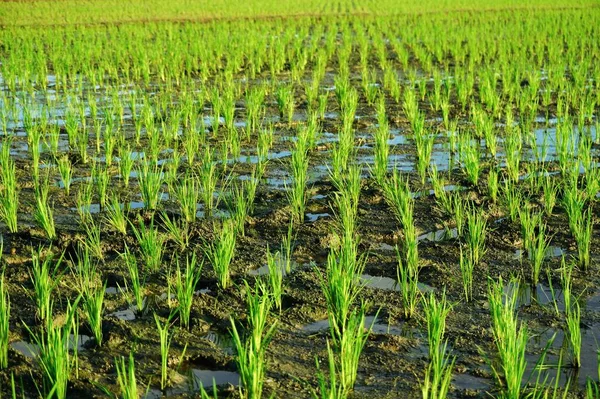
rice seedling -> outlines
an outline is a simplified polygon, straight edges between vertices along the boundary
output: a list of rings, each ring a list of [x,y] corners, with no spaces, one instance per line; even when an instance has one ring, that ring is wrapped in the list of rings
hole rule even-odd
[[[385,184],[384,189],[386,200],[392,209],[397,219],[402,225],[404,229],[410,228],[413,224],[413,215],[414,201],[411,196],[408,180],[404,180],[395,169]]]
[[[8,366],[8,355],[10,327],[10,308],[11,310],[10,298],[7,287],[5,284],[4,271],[0,277],[0,369],[6,369]]]
[[[214,150],[207,148],[201,153],[200,160],[201,165],[199,173],[199,180],[201,191],[201,197],[203,201],[205,213],[206,217],[211,217],[214,210],[218,204],[218,197],[215,199],[216,186],[219,179],[219,175],[217,169],[217,165],[214,159]]]
[[[562,206],[567,213],[569,225],[571,232],[576,239],[579,228],[583,226],[582,222],[585,204],[585,200],[583,197],[583,191],[579,190],[576,183],[572,183],[565,187],[562,200]]]
[[[162,224],[165,228],[168,234],[168,237],[178,245],[180,250],[185,250],[189,245],[190,236],[189,229],[189,223],[182,219],[178,220],[174,217],[170,218],[166,212],[161,212],[160,216]]]
[[[126,213],[127,213],[126,204],[121,205],[119,198],[117,194],[113,193],[113,194],[110,198],[109,203],[105,210],[106,212],[105,220],[112,228],[123,235],[127,234],[128,219]]]
[[[232,189],[231,198],[225,200],[227,206],[229,210],[236,229],[237,234],[244,236],[245,232],[245,223],[248,212],[249,203],[246,197],[247,195],[246,185],[242,184],[234,184]]]
[[[461,247],[459,261],[459,265],[461,273],[463,288],[465,295],[465,299],[468,303],[473,297],[473,274],[476,264],[472,257],[472,252],[468,251],[464,252]]]
[[[375,158],[374,165],[374,175],[376,180],[381,187],[384,183],[387,173],[387,168],[389,153],[389,147],[388,143],[389,137],[389,125],[385,109],[385,100],[383,96],[379,98],[377,105],[377,112],[378,128],[374,135],[375,140],[374,153]]]
[[[292,218],[295,223],[303,223],[304,221],[306,202],[307,198],[306,187],[308,180],[308,154],[305,142],[298,140],[292,153],[291,162],[290,166],[293,180],[291,186],[287,192],[288,200],[290,204]]]
[[[329,381],[320,368],[320,364],[318,358],[315,359],[316,367],[318,371],[317,373],[319,389],[319,392],[312,390],[312,397],[315,399],[344,399],[346,395],[338,379],[338,374],[334,350],[331,346],[328,339],[327,344],[328,361],[329,371]]]
[[[418,262],[418,258],[416,246],[416,242],[415,242],[405,249],[405,255],[401,255],[400,251],[396,245],[396,250],[398,263],[397,268],[397,279],[400,290],[403,307],[403,310],[405,318],[412,318],[416,312],[420,292],[418,286],[418,277],[420,269]],[[405,261],[401,260],[405,257]]]
[[[85,236],[82,240],[83,245],[98,259],[104,259],[104,252],[102,247],[101,232],[101,226],[95,223],[92,218],[88,218],[90,219],[82,223],[85,232]]]
[[[462,236],[466,224],[467,216],[469,205],[468,201],[463,201],[459,193],[455,193],[450,195],[450,202],[452,209],[452,215],[454,219],[456,225],[458,236]]]
[[[579,265],[583,270],[587,270],[590,265],[590,259],[591,241],[593,228],[592,217],[592,213],[591,209],[586,210],[582,216],[578,218],[574,225],[574,235],[577,246]]]
[[[73,303],[69,303],[67,308],[66,317],[64,324],[60,325],[49,320],[46,324],[46,329],[34,334],[26,324],[25,328],[29,331],[33,338],[34,343],[39,347],[39,353],[37,359],[42,371],[44,377],[43,382],[44,392],[50,397],[55,397],[59,399],[66,398],[67,392],[67,385],[73,368],[76,364],[77,353],[71,355],[69,348],[71,340],[70,336],[76,325],[76,312],[79,299],[78,297]],[[52,314],[52,305],[49,306],[49,314]]]
[[[107,202],[108,187],[110,183],[110,176],[107,168],[94,163],[92,166],[92,181],[95,183],[96,191],[98,195],[98,200],[101,207],[105,207]]]
[[[135,363],[133,355],[131,351],[130,352],[127,364],[125,360],[125,357],[115,358],[115,367],[117,375],[117,381],[120,391],[122,399],[138,399],[139,397],[137,389],[137,384],[135,374]]]
[[[470,256],[474,264],[479,264],[481,258],[485,253],[485,241],[487,230],[487,222],[482,212],[471,208],[471,212],[467,212],[467,231],[466,240]]]
[[[61,157],[56,159],[56,163],[57,163],[63,186],[64,186],[66,195],[69,195],[71,186],[72,180],[73,171],[71,163],[67,155]]]
[[[53,240],[57,237],[56,232],[53,207],[50,205],[48,195],[49,190],[48,175],[44,180],[40,181],[38,179],[35,189],[35,195],[36,207],[34,211],[34,218],[38,224],[45,232],[49,240]]]
[[[85,313],[91,330],[94,336],[96,344],[101,347],[103,338],[102,325],[102,317],[104,306],[104,296],[106,289],[106,281],[103,286],[92,287],[88,285],[81,294],[83,301],[83,308]]]
[[[163,324],[157,314],[155,312],[154,316],[155,322],[158,330],[160,346],[161,362],[161,390],[164,391],[167,386],[168,380],[168,369],[169,351],[171,346],[172,340],[172,333],[170,332],[171,322],[171,314]]]
[[[428,298],[424,296],[424,310],[427,324],[429,351],[429,363],[425,371],[425,378],[421,390],[424,399],[445,398],[449,390],[455,358],[450,361],[450,356],[447,352],[447,342],[442,342],[446,324],[446,318],[452,307],[447,304],[444,291],[440,300],[436,300],[435,296],[432,292]]]
[[[496,203],[498,199],[499,185],[498,177],[498,173],[495,169],[491,169],[488,175],[488,195],[490,199],[490,201],[494,204]]]
[[[367,331],[364,326],[365,322],[365,303],[361,302],[359,309],[353,311],[349,314],[345,329],[341,337],[337,338],[335,330],[331,327],[332,336],[339,352],[338,376],[342,397],[347,397],[349,393],[353,390],[356,380],[360,356],[370,333],[372,325]]]
[[[543,202],[544,210],[547,216],[551,216],[557,202],[558,192],[558,186],[550,176],[546,175],[542,181],[543,198]]]
[[[480,152],[478,140],[473,139],[469,134],[459,134],[458,148],[460,160],[464,168],[464,171],[470,183],[475,186],[478,184],[481,166],[480,161]]]
[[[90,181],[81,185],[77,193],[76,201],[77,207],[77,211],[79,215],[81,224],[87,221],[92,218],[91,211],[91,207],[93,195],[93,187]]]
[[[431,156],[435,139],[435,134],[427,134],[424,132],[415,133],[415,139],[417,158],[417,162],[416,164],[417,170],[421,179],[421,184],[424,185],[426,180],[427,174],[427,168],[429,165],[431,160]]]
[[[502,192],[504,205],[508,210],[508,214],[511,221],[514,222],[516,221],[523,201],[523,196],[521,192],[517,186],[513,183],[505,179]]]
[[[63,254],[55,260],[53,254],[47,255],[42,261],[42,248],[39,248],[37,252],[32,252],[32,267],[29,272],[30,278],[34,288],[34,297],[38,311],[38,315],[41,320],[46,320],[51,314],[51,307],[53,291],[58,283],[58,279],[57,272],[63,258]]]
[[[446,318],[452,308],[447,302],[445,292],[443,292],[439,302],[435,297],[434,293],[430,293],[429,298],[423,296],[423,305],[427,326],[429,349],[429,354],[430,362],[435,363],[434,370],[442,370],[437,367],[442,363],[442,358],[444,353],[439,351],[443,347],[442,342],[446,326]]]
[[[571,354],[571,365],[576,368],[581,368],[581,353],[582,337],[580,325],[581,319],[581,313],[580,306],[575,297],[571,297],[569,301],[572,304],[569,309],[566,309],[566,323],[565,334],[568,341]]]
[[[289,126],[291,126],[295,107],[294,100],[294,91],[292,85],[282,85],[277,88],[275,93],[280,116],[281,119],[286,119]]]
[[[137,259],[134,254],[130,252],[128,247],[125,245],[125,252],[121,256],[124,262],[128,272],[130,280],[131,288],[135,302],[136,307],[138,312],[143,312],[145,305],[145,291],[144,287],[145,279],[143,281],[140,275],[140,271],[138,265]]]
[[[194,174],[188,173],[179,180],[179,182],[174,185],[171,191],[179,204],[180,212],[187,223],[191,223],[195,221],[197,216],[197,205],[199,201],[199,186],[197,178]]]
[[[364,256],[359,257],[357,254],[358,246],[358,240],[352,237],[340,236],[341,244],[339,249],[331,249],[328,255],[325,276],[317,269],[316,269],[324,296],[326,300],[328,311],[328,317],[330,326],[336,345],[340,342],[347,328],[349,317],[352,312],[352,305],[358,297],[362,287],[360,283],[360,277],[364,269],[366,260]]]
[[[161,191],[163,180],[163,173],[162,168],[157,166],[151,167],[149,162],[142,162],[138,169],[138,180],[140,191],[145,208],[152,210],[156,210],[161,198]]]
[[[155,272],[159,270],[162,263],[163,254],[165,249],[165,237],[159,233],[158,229],[154,228],[154,217],[151,218],[149,226],[147,226],[141,216],[138,220],[138,228],[134,223],[130,221],[131,228],[137,241],[144,259],[144,263],[149,270]]]
[[[452,377],[452,373],[456,359],[455,357],[450,360],[450,356],[447,352],[447,342],[439,348],[440,356],[440,363],[436,365],[432,362],[430,362],[425,371],[424,383],[421,389],[423,399],[439,399],[446,398],[448,394]]]
[[[268,270],[268,278],[269,286],[273,299],[273,304],[281,314],[282,306],[283,281],[285,264],[279,261],[282,259],[282,255],[279,251],[272,255],[268,247],[267,250],[266,255]]]
[[[129,145],[123,145],[118,147],[119,165],[119,169],[121,178],[123,182],[123,184],[127,189],[129,186],[129,181],[134,162],[133,155]]]
[[[0,219],[4,222],[11,233],[16,233],[18,230],[18,221],[17,216],[19,200],[17,179],[16,176],[16,166],[14,161],[10,157],[10,146],[11,140],[7,139],[3,144],[0,153]]]
[[[445,213],[450,214],[452,213],[452,205],[451,196],[445,188],[446,181],[438,173],[437,169],[434,164],[430,169],[429,175],[430,179],[433,189],[437,204]]]
[[[177,310],[179,317],[181,326],[188,329],[190,325],[190,320],[191,310],[193,302],[193,298],[196,286],[201,277],[202,263],[198,264],[197,259],[195,254],[186,258],[185,269],[182,270],[178,257],[176,262],[177,266],[175,277],[175,293],[177,300]]]
[[[509,179],[513,182],[517,182],[519,178],[519,167],[521,159],[522,139],[520,129],[511,129],[507,134],[504,141],[506,162],[506,169]]]
[[[215,237],[212,243],[206,243],[204,250],[205,254],[210,261],[217,276],[219,284],[222,289],[227,289],[231,283],[230,269],[230,265],[235,253],[235,249],[237,236],[235,223],[230,220],[224,220],[219,229],[215,223]]]
[[[526,369],[527,363],[525,356],[525,351],[528,338],[528,333],[526,325],[517,323],[516,307],[518,295],[518,290],[512,290],[508,293],[504,293],[504,284],[501,277],[497,282],[490,281],[488,288],[488,297],[492,319],[492,329],[499,356],[499,367],[493,366],[494,373],[502,387],[504,397],[514,399],[520,398],[522,379]],[[515,280],[514,285],[519,283]]]
[[[528,217],[522,217],[529,212],[522,212],[521,222],[529,225],[523,229],[524,244],[532,268],[532,272],[531,276],[533,285],[537,285],[542,267],[549,245],[549,238],[546,237],[546,224],[543,223],[540,215]]]
[[[261,399],[266,371],[266,350],[277,328],[277,322],[268,325],[268,316],[273,303],[269,295],[265,295],[260,289],[251,289],[245,282],[247,294],[246,298],[248,311],[248,329],[244,338],[239,332],[234,319],[230,317],[231,327],[231,333],[236,351],[236,361],[241,379],[240,396],[244,398]]]

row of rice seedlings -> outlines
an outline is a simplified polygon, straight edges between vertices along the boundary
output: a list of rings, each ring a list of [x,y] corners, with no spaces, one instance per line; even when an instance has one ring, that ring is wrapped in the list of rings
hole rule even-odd
[[[328,310],[328,318],[335,344],[337,345],[341,340],[349,322],[349,316],[352,311],[352,305],[356,300],[362,288],[360,282],[360,278],[365,266],[365,256],[358,256],[358,239],[354,237],[344,235],[340,237],[340,249],[332,248],[328,256],[325,275],[315,268],[318,274],[322,290],[325,296]]]
[[[432,292],[429,297],[423,297],[425,315],[427,324],[429,351],[429,363],[425,371],[425,378],[422,387],[422,397],[425,399],[430,399],[446,398],[449,390],[452,376],[452,371],[456,357],[451,359],[447,349],[447,342],[442,341],[444,335],[447,315],[452,310],[446,301],[445,291],[440,300],[436,300],[435,296]]]
[[[266,374],[266,350],[277,328],[277,322],[268,324],[268,317],[273,304],[273,300],[267,288],[259,287],[251,289],[246,282],[246,298],[248,310],[248,325],[246,334],[241,335],[234,319],[230,317],[231,327],[231,333],[236,351],[236,361],[241,380],[240,394],[242,398],[261,398]]]
[[[522,381],[527,365],[527,361],[525,357],[525,351],[528,338],[527,326],[523,323],[519,324],[516,309],[518,294],[518,290],[514,289],[508,293],[504,293],[504,282],[501,277],[496,281],[489,281],[488,296],[492,321],[492,329],[499,357],[499,366],[492,366],[495,375],[502,388],[503,396],[509,399],[517,399],[521,397]],[[519,284],[514,279],[511,284]]]

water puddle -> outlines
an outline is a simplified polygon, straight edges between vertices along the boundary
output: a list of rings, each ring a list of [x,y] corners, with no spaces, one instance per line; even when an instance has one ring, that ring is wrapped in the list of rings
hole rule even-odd
[[[26,357],[34,359],[39,355],[40,351],[39,347],[37,345],[23,341],[18,341],[10,343],[10,347],[12,348]]]
[[[307,222],[312,223],[313,223],[322,218],[328,218],[332,216],[328,213],[307,213],[305,214],[306,220]]]
[[[563,248],[556,246],[550,245],[547,249],[545,253],[545,257],[547,258],[560,257],[566,254],[567,252]],[[524,258],[527,254],[526,250],[519,249],[515,251],[515,256],[514,254],[515,259],[520,259]]]
[[[106,295],[119,295],[127,293],[128,290],[125,288],[124,287],[110,286],[111,287],[106,287],[105,292]]]
[[[585,301],[585,307],[588,311],[592,311],[599,312],[600,310],[600,291],[598,291],[595,293]]]
[[[471,374],[454,374],[452,378],[452,385],[456,388],[460,390],[478,390],[485,391],[489,390],[493,383],[493,382],[487,379],[470,375]]]
[[[137,310],[137,306],[130,306],[132,307],[112,313],[107,316],[113,316],[121,320],[126,321],[131,321],[136,319]]]
[[[248,274],[255,276],[261,276],[268,275],[269,273],[269,268],[268,264],[266,264],[256,269],[255,269],[248,271]],[[285,276],[298,267],[300,265],[296,262],[292,261],[290,263],[290,269],[292,269],[288,272],[284,266],[283,268],[284,261],[283,260],[279,260],[278,259],[277,264],[283,266],[280,266],[283,276]]]
[[[208,330],[210,331],[204,335],[203,338],[210,342],[230,355],[234,355],[234,344],[232,338],[229,334],[224,334],[220,332],[212,330]]]
[[[504,292],[507,296],[512,295],[515,290],[517,290],[517,307],[524,306],[528,306],[533,303],[537,303],[542,306],[551,304],[552,305],[555,300],[559,310],[564,311],[564,297],[561,289],[556,287],[551,288],[545,284],[539,283],[534,287],[525,283],[518,284],[518,283],[509,282],[504,288]]]
[[[40,353],[40,349],[37,344],[24,341],[16,341],[9,344],[12,349],[20,353],[24,356],[28,358],[34,359],[38,357]],[[78,352],[85,351],[87,343],[95,339],[91,337],[86,335],[81,334],[76,336],[70,333],[69,339],[68,346],[70,350],[74,350],[76,347]]]
[[[388,277],[376,276],[372,276],[368,274],[363,274],[360,278],[360,283],[369,288],[394,291],[400,291],[400,287],[398,285],[396,280]],[[435,291],[435,288],[426,284],[418,282],[417,285],[419,290],[423,293],[427,293]]]
[[[526,356],[528,362],[526,376],[531,375],[531,380],[537,379],[538,371],[534,370],[535,366],[539,359],[541,350],[545,347],[551,338],[556,334],[554,341],[547,354],[544,362],[545,366],[541,373],[541,380],[547,377],[549,381],[557,376],[558,367],[559,353],[563,349],[563,364],[561,368],[561,373],[559,377],[559,385],[563,386],[570,379],[572,385],[585,386],[588,377],[596,380],[598,373],[598,353],[600,342],[600,324],[595,324],[587,328],[581,328],[581,367],[577,369],[570,366],[570,353],[568,349],[568,343],[565,339],[565,334],[563,330],[550,328],[542,331],[530,331],[530,340],[528,348],[533,345],[534,353],[528,353]]]
[[[451,229],[442,229],[435,231],[429,232],[422,234],[417,237],[417,241],[427,240],[431,242],[438,242],[451,239],[454,239],[458,237],[458,228],[453,228]]]
[[[217,370],[197,369],[190,369],[190,381],[193,385],[194,391],[198,391],[202,385],[206,389],[215,385],[220,386],[225,385],[240,386],[240,376],[237,372]]]
[[[400,336],[407,338],[412,338],[415,333],[415,328],[407,326],[403,324],[399,326],[387,324],[379,321],[375,316],[365,316],[364,326],[366,330],[370,328],[372,333],[377,334]],[[313,334],[328,330],[329,328],[329,319],[320,320],[304,326],[300,329],[307,334]]]

